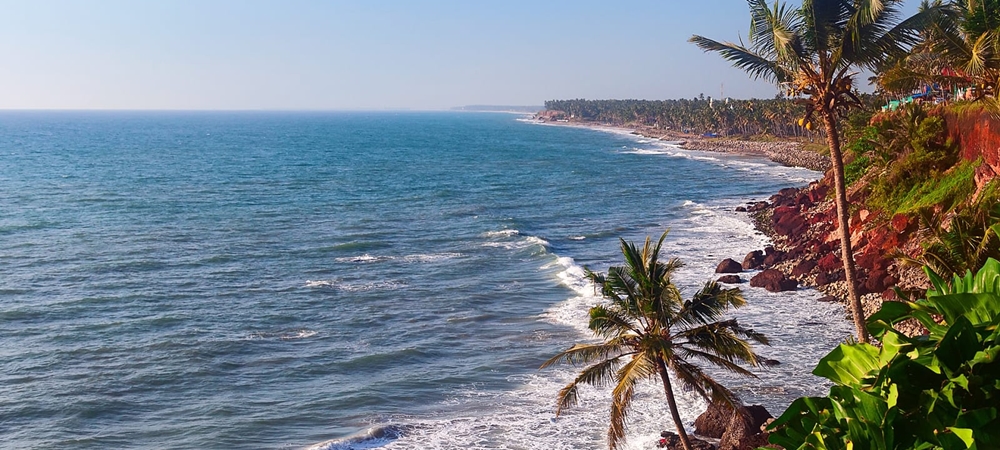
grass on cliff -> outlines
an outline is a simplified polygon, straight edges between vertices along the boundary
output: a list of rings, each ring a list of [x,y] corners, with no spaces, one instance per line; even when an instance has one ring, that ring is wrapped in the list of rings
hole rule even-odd
[[[950,210],[967,200],[974,194],[976,188],[974,178],[976,168],[980,165],[982,161],[964,161],[937,177],[930,177],[915,185],[901,197],[888,200],[889,205],[896,213],[911,214],[923,208],[940,206],[946,211]]]

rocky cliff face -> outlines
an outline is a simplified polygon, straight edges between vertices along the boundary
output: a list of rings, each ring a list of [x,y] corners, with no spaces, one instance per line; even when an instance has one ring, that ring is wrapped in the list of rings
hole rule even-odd
[[[745,262],[757,260],[758,264],[743,265],[745,269],[776,269],[802,286],[812,287],[840,301],[846,300],[846,286],[840,253],[835,206],[829,198],[833,188],[832,177],[828,174],[823,179],[800,189],[791,188],[782,190],[767,201],[753,204],[746,208],[756,222],[758,228],[771,236],[775,247],[759,254],[749,253]],[[853,205],[850,221],[850,234],[859,273],[859,287],[867,315],[875,313],[883,301],[897,299],[893,287],[911,291],[921,291],[929,287],[925,276],[918,267],[903,264],[895,257],[901,254],[916,256],[920,249],[918,220],[901,214],[888,218],[882,213],[865,209],[865,183],[863,179],[849,189],[848,200]],[[988,181],[1000,175],[1000,121],[985,112],[967,111],[946,117],[949,138],[960,144],[961,157],[968,161],[983,160],[976,172],[976,186],[980,188]]]

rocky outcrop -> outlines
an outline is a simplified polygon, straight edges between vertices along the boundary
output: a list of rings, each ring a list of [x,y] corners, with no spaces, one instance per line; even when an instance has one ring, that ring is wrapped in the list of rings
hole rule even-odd
[[[727,258],[719,263],[716,269],[716,273],[740,273],[743,269],[742,265],[738,262],[732,259]]]
[[[826,198],[831,194],[831,180],[825,179],[800,189],[783,189],[773,196],[763,205],[752,203],[747,209],[757,228],[772,238],[773,246],[749,253],[741,266],[746,270],[762,270],[750,280],[751,286],[765,288],[772,292],[795,289],[795,285],[814,287],[825,295],[824,302],[833,299],[846,303],[847,292],[840,250],[839,232],[836,228],[836,212],[832,201]],[[918,229],[916,220],[902,215],[887,218],[863,209],[853,211],[850,221],[850,232],[858,273],[858,286],[867,315],[876,312],[883,301],[895,299],[894,287],[898,286],[908,291],[921,291],[927,288],[925,278],[887,256],[898,251],[913,254],[920,247],[915,235]],[[852,205],[864,205],[864,192],[849,191],[849,200]]]
[[[737,284],[745,282],[740,276],[736,275],[725,275],[720,277],[717,281],[720,283],[733,284]]]
[[[695,420],[695,433],[702,436],[720,439],[718,450],[748,450],[767,445],[768,432],[763,431],[764,424],[773,417],[763,406],[755,405],[741,407],[735,410],[727,404],[713,403]]]
[[[779,292],[796,290],[798,286],[798,281],[787,278],[783,272],[775,269],[767,269],[762,271],[750,279],[750,287],[761,287],[771,292]]]
[[[661,438],[657,444],[657,448],[662,448],[670,450],[684,450],[679,437],[674,433],[667,431],[661,432]],[[688,437],[692,450],[716,450],[713,444],[690,435]]]
[[[534,119],[549,122],[553,122],[559,120],[566,120],[570,117],[566,112],[557,110],[544,110],[535,114]]]
[[[747,254],[742,264],[742,268],[745,270],[757,270],[762,269],[765,255],[763,251],[759,250],[755,250]]]

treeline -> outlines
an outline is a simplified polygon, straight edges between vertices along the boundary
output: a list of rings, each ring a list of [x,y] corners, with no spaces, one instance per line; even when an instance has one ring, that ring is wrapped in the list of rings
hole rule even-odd
[[[701,96],[691,99],[663,100],[592,100],[578,99],[545,101],[545,109],[561,111],[569,115],[572,120],[590,121],[616,125],[637,125],[669,130],[697,133],[715,133],[725,136],[740,136],[770,135],[781,137],[819,136],[821,130],[809,130],[796,124],[805,114],[805,107],[796,100],[785,98],[739,100],[735,99],[715,100]],[[866,102],[874,106],[879,101],[872,96],[861,95]]]

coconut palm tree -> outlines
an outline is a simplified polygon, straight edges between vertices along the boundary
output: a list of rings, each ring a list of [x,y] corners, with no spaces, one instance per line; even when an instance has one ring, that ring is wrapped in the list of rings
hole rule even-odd
[[[971,83],[977,87],[977,100],[987,95],[995,95],[1000,88],[1000,0],[951,0],[945,4],[943,12],[937,15],[927,33],[927,38],[929,50],[941,56],[951,69],[958,69],[949,71],[951,81],[959,85]],[[936,0],[934,4],[941,6],[941,0]]]
[[[755,78],[762,78],[778,83],[790,97],[801,97],[806,106],[806,112],[800,123],[811,129],[815,116],[822,120],[827,136],[835,186],[835,199],[841,242],[841,250],[851,307],[859,342],[867,342],[869,338],[862,307],[857,290],[857,278],[850,238],[849,216],[844,177],[844,165],[837,122],[852,108],[862,108],[862,103],[854,92],[855,69],[876,69],[887,59],[900,57],[906,48],[916,43],[919,33],[938,11],[934,8],[924,10],[905,20],[898,21],[900,0],[804,0],[800,8],[795,9],[778,0],[771,6],[764,0],[749,0],[751,19],[748,45],[717,41],[695,35],[689,40],[704,50],[716,52]]]
[[[601,386],[614,385],[608,436],[609,447],[614,450],[624,439],[627,414],[638,382],[658,377],[662,384],[671,415],[684,448],[690,450],[690,443],[677,409],[674,391],[675,382],[692,389],[707,400],[736,405],[739,401],[736,395],[713,379],[693,362],[698,359],[745,376],[755,376],[738,363],[758,365],[759,358],[746,339],[767,345],[766,337],[749,329],[741,327],[735,319],[722,319],[728,309],[743,306],[745,302],[738,288],[726,289],[710,281],[688,301],[684,301],[677,286],[672,282],[672,274],[683,265],[676,257],[665,262],[659,258],[666,231],[654,246],[648,237],[643,247],[621,240],[625,265],[611,267],[607,274],[587,273],[608,302],[590,308],[589,327],[603,342],[591,344],[577,344],[544,363],[542,368],[561,362],[589,365],[570,383],[559,392],[557,414],[577,402],[580,383]],[[671,380],[668,369],[676,376]]]

